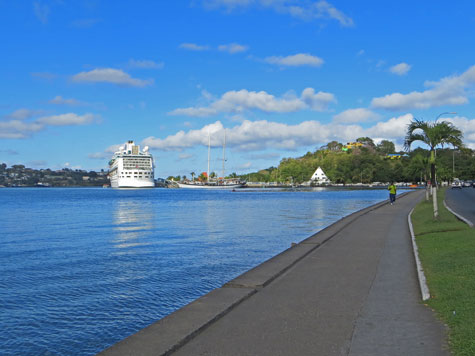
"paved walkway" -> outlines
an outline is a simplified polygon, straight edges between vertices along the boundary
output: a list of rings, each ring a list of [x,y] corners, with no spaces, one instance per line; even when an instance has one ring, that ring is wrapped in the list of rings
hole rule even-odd
[[[351,215],[255,269],[248,272],[159,322],[107,350],[103,355],[158,355],[162,354],[185,355],[334,355],[368,356],[397,355],[448,355],[444,326],[435,319],[433,312],[422,304],[419,289],[407,220],[408,213],[423,196],[425,192],[419,191],[399,198],[394,206],[385,203]]]

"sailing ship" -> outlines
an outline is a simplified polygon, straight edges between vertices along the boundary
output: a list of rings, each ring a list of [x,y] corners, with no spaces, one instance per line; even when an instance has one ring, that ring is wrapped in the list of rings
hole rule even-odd
[[[233,189],[242,187],[247,183],[242,181],[238,178],[233,178],[225,179],[225,165],[226,157],[225,153],[226,141],[226,131],[224,131],[223,154],[222,163],[223,161],[222,172],[222,178],[210,178],[210,135],[208,131],[208,166],[206,174],[206,181],[195,181],[194,179],[191,181],[187,180],[179,182],[177,184],[179,188],[204,189]]]

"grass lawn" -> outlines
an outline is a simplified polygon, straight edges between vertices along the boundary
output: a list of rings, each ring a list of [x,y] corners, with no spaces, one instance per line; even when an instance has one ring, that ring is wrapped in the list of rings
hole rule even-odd
[[[412,215],[412,221],[421,260],[427,280],[431,296],[427,304],[437,312],[439,316],[449,327],[449,341],[452,353],[456,355],[475,356],[475,229],[456,219],[443,205],[445,194],[445,189],[440,189],[438,194],[439,208],[439,220],[433,220],[432,196],[429,202],[424,201],[417,205]]]

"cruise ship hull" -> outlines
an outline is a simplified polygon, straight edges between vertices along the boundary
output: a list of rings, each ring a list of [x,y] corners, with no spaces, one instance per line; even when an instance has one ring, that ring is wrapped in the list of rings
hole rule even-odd
[[[126,178],[119,178],[117,179],[111,179],[111,187],[114,188],[152,188],[156,185],[155,184],[153,179],[148,179]]]

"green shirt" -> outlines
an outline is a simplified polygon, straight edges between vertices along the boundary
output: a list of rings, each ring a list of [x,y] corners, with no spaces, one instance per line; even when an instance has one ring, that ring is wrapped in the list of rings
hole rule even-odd
[[[396,194],[396,187],[393,183],[393,185],[390,185],[388,188],[388,189],[390,192],[390,194]]]

